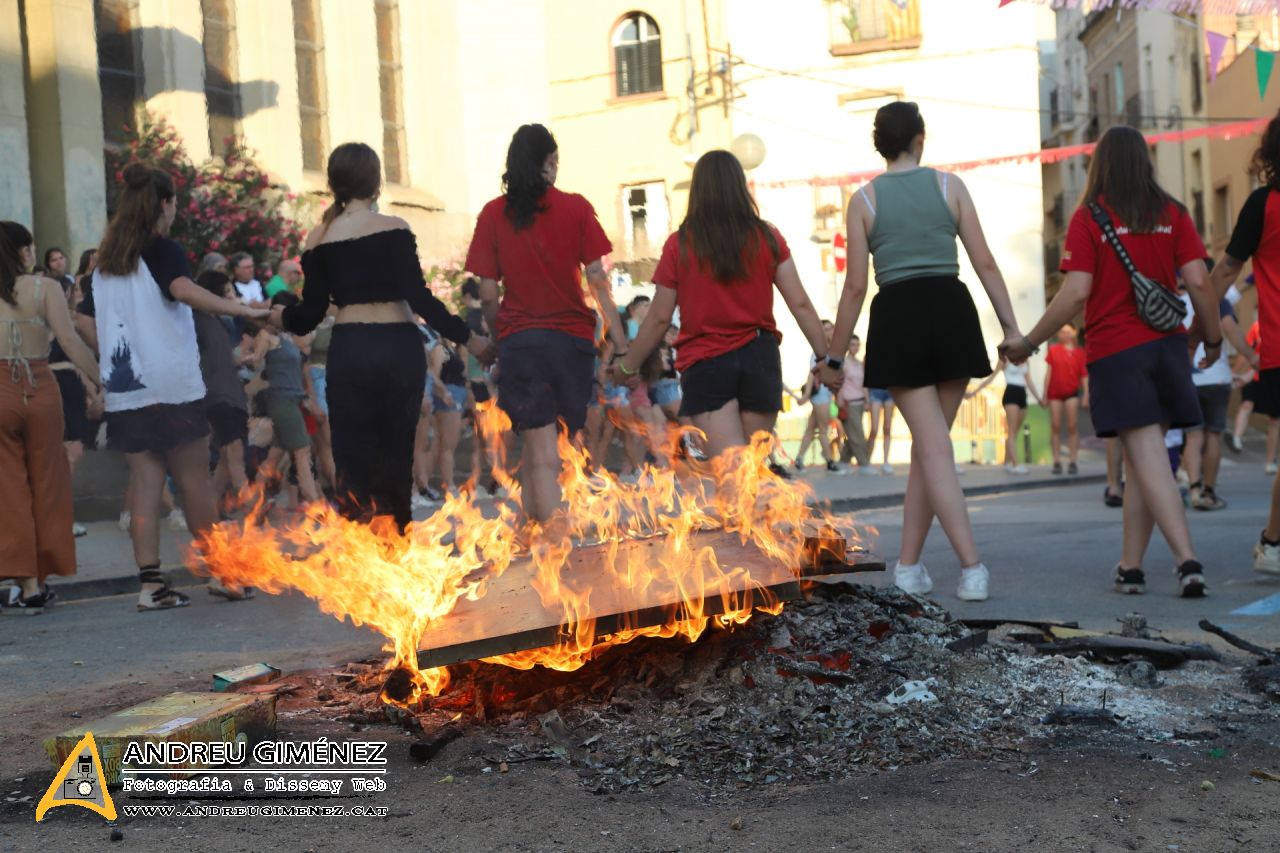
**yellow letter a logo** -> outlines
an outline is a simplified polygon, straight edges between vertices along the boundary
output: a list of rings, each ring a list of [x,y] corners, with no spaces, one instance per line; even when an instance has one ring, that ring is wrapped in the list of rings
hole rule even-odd
[[[117,816],[115,807],[106,785],[101,761],[92,733],[88,731],[67,758],[37,806],[35,820],[40,822],[48,810],[59,806],[72,805],[81,806],[96,812],[109,820],[115,820]]]

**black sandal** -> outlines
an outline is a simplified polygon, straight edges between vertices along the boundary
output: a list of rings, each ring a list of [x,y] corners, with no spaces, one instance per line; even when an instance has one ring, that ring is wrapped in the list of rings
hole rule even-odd
[[[158,589],[140,591],[137,607],[138,612],[145,612],[185,607],[190,604],[190,598],[184,594],[170,587],[162,572],[158,571],[158,566],[145,568],[139,572],[139,579],[141,584],[161,584]]]
[[[1114,583],[1116,591],[1122,594],[1142,595],[1145,591],[1145,574],[1140,568],[1131,568],[1127,569],[1118,564],[1115,570],[1115,579]]]

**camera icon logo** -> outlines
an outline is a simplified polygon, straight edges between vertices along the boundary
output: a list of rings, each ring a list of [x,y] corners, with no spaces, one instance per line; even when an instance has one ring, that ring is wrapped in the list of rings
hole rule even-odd
[[[48,809],[65,805],[77,805],[91,810],[110,820],[116,819],[116,811],[108,790],[101,759],[91,732],[87,732],[70,752],[36,808],[36,821],[40,823]]]

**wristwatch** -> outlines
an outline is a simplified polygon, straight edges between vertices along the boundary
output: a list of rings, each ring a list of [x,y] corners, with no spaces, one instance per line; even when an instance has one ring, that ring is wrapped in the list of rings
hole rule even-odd
[[[843,368],[844,360],[832,357],[831,355],[827,355],[825,359],[825,365],[834,370],[840,370]]]

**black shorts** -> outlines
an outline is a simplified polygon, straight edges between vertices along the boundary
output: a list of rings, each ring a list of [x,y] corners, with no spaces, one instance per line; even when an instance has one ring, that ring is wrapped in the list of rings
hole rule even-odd
[[[563,420],[570,434],[580,431],[585,424],[587,407],[594,380],[595,347],[591,340],[576,337],[563,332],[545,329],[528,329],[501,339],[498,344],[500,368],[498,403],[511,419],[515,431],[542,428]]]
[[[1221,433],[1225,431],[1231,391],[1230,383],[1207,385],[1197,385],[1196,390],[1203,418],[1203,423],[1196,427],[1187,429],[1201,429],[1213,433]]]
[[[212,440],[214,448],[221,448],[237,441],[247,441],[248,433],[248,416],[247,412],[227,403],[216,403],[209,406],[206,410],[212,433]]]
[[[1022,409],[1026,409],[1028,405],[1027,391],[1025,386],[1015,385],[1006,385],[1002,400],[1002,406],[1007,406],[1011,405],[1016,406]]]
[[[679,412],[680,416],[690,417],[718,410],[732,400],[737,400],[740,411],[775,415],[781,408],[783,388],[781,364],[778,340],[772,333],[760,329],[751,341],[735,350],[692,364],[680,376],[682,397]]]
[[[156,404],[145,408],[106,413],[108,448],[125,453],[153,452],[162,453],[208,436],[210,428],[203,399],[179,404]]]
[[[469,383],[472,395],[477,405],[489,401],[491,398],[489,388],[487,383],[482,381],[473,381]]]
[[[79,376],[74,370],[59,369],[52,371],[58,384],[61,397],[64,417],[63,442],[84,442],[88,429],[88,421],[86,411],[86,394],[84,386]]]
[[[866,345],[865,382],[868,388],[922,387],[952,380],[985,377],[992,372],[977,311],[968,289],[957,277],[931,276],[895,282],[882,287],[872,301]]]
[[[1268,386],[1264,384],[1263,378],[1267,372],[1275,373],[1275,369],[1259,373],[1260,378],[1249,382],[1242,389],[1241,395],[1242,401],[1253,403],[1255,413],[1269,417],[1280,417],[1280,384],[1273,379],[1272,383]]]
[[[1196,389],[1191,378],[1191,364],[1187,354],[1187,337],[1179,333],[1123,350],[1088,364],[1090,411],[1096,434],[1104,438],[1116,436],[1119,431],[1157,424],[1177,429],[1197,426],[1203,421]]]

